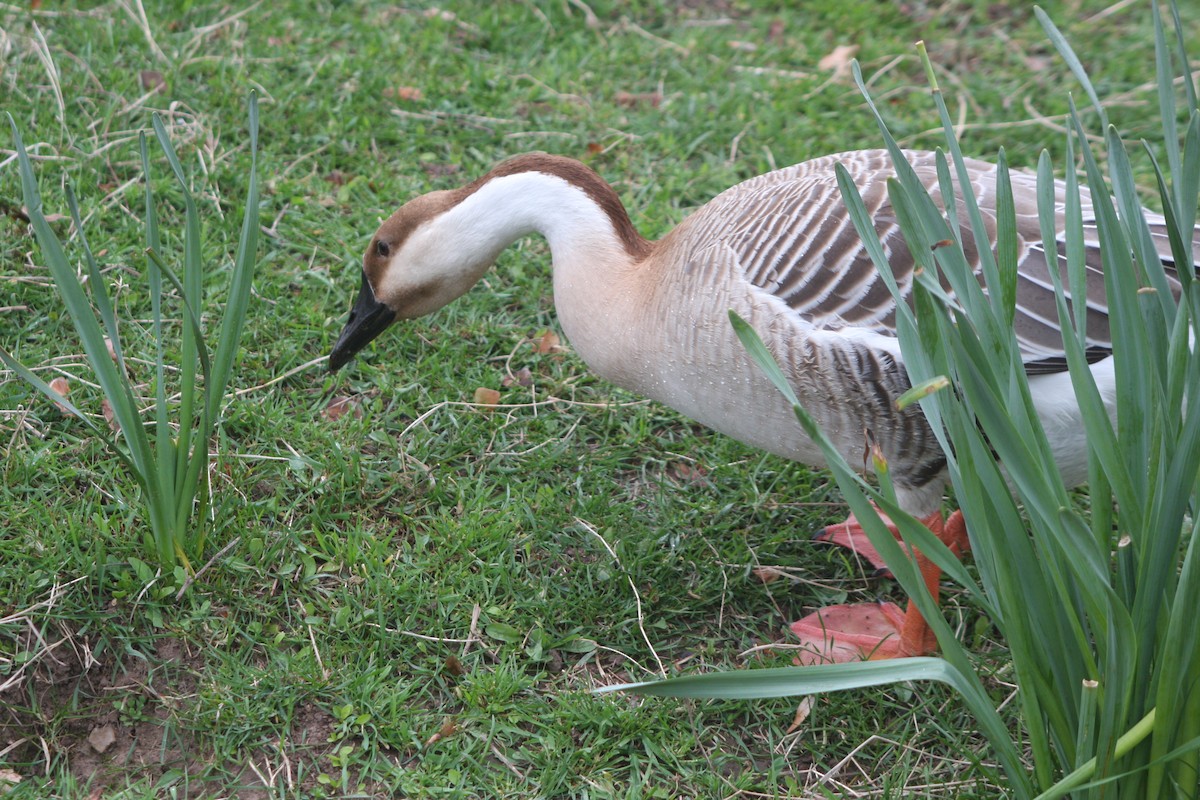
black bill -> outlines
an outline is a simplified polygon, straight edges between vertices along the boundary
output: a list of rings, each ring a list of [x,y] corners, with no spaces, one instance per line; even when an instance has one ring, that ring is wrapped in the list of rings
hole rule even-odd
[[[386,329],[395,320],[395,313],[385,305],[377,300],[364,272],[360,292],[348,318],[347,322],[333,348],[329,358],[330,371],[335,372],[347,363],[358,352]]]

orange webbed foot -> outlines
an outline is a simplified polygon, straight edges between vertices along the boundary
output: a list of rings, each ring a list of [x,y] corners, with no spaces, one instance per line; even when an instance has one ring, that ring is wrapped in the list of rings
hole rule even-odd
[[[872,543],[854,514],[850,514],[845,521],[827,526],[812,537],[814,541],[844,547],[870,564],[875,570],[875,577],[891,577],[891,573],[882,557]],[[878,515],[895,537],[899,537],[898,529],[883,512],[876,509]]]
[[[927,655],[937,651],[937,639],[911,599],[905,611],[892,603],[868,603],[835,605],[816,611],[791,625],[791,630],[800,641],[801,649],[797,662],[803,665],[895,658]],[[966,533],[961,513],[957,511],[943,524],[940,513],[921,520],[958,556],[967,549]],[[937,602],[941,570],[918,552],[917,561],[927,588]],[[865,535],[855,521],[859,533],[865,540]]]

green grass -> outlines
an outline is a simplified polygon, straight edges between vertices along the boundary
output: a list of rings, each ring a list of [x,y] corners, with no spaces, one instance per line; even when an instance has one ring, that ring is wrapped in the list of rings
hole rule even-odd
[[[391,4],[270,2],[237,17],[223,3],[147,4],[148,33],[120,3],[33,15],[0,5],[0,109],[12,114],[34,156],[48,213],[67,213],[60,175],[69,173],[126,331],[147,325],[137,133],[162,113],[201,206],[211,290],[226,285],[248,174],[244,105],[250,89],[260,96],[261,257],[232,395],[218,433],[207,566],[191,586],[144,566],[135,489],[110,451],[9,373],[0,376],[0,685],[0,763],[22,777],[13,797],[161,796],[168,786],[190,797],[259,796],[558,797],[804,797],[852,790],[887,797],[941,793],[992,798],[1002,791],[995,766],[951,692],[922,684],[822,697],[795,734],[789,702],[698,703],[591,696],[590,688],[655,674],[789,663],[786,652],[739,653],[784,638],[784,625],[815,605],[894,590],[865,578],[842,554],[810,547],[806,534],[846,513],[829,477],[750,450],[593,378],[571,353],[535,354],[529,341],[555,326],[545,244],[533,239],[506,253],[484,285],[435,317],[395,327],[334,379],[318,364],[264,385],[327,353],[357,290],[358,257],[379,220],[414,193],[462,184],[504,156],[536,148],[584,158],[615,184],[644,233],[656,237],[724,187],[774,166],[882,142],[851,81],[831,82],[816,62],[840,44],[860,44],[857,56],[902,145],[933,146],[940,136],[912,41],[925,38],[971,155],[989,157],[1003,144],[1013,165],[1032,167],[1044,146],[1062,160],[1061,118],[1072,82],[1022,3],[907,4],[818,0],[792,12],[761,2],[590,4],[597,26],[573,3],[444,4],[445,14]],[[0,342],[46,378],[69,374],[76,404],[98,415],[100,396],[21,215],[16,164],[0,154]],[[1103,15],[1107,2],[1046,3],[1086,65],[1120,129],[1137,135],[1154,116],[1151,35],[1140,7]],[[1012,691],[1003,642],[952,596],[948,613],[987,672],[997,703]],[[161,162],[154,167],[167,251],[182,228],[182,202]],[[487,412],[467,406],[477,386],[499,388],[508,407]],[[354,395],[362,414],[325,419],[330,398]],[[118,738],[101,756],[87,744],[88,733],[109,727]],[[147,96],[142,70],[161,72],[166,91]],[[764,585],[750,569],[778,565],[786,577]],[[502,388],[503,377],[526,366],[535,382]],[[205,323],[215,331],[222,306],[209,304]],[[662,91],[659,104],[621,98]]]

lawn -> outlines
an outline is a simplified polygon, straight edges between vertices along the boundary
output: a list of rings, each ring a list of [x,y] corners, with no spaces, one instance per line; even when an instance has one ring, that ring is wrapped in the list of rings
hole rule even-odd
[[[617,187],[640,231],[655,238],[722,189],[764,171],[832,152],[882,144],[847,70],[856,57],[901,144],[921,149],[942,141],[913,41],[925,39],[969,155],[1032,167],[1044,147],[1061,163],[1067,93],[1077,88],[1023,3],[815,0],[786,5],[755,0],[400,4],[280,0],[250,5],[124,1],[63,8],[47,3],[0,4],[0,98],[34,156],[47,211],[60,237],[73,239],[63,180],[71,180],[124,329],[135,382],[150,380],[139,133],[161,114],[200,200],[212,298],[203,314],[216,329],[248,181],[247,94],[261,102],[259,265],[240,359],[217,438],[208,544],[198,575],[158,570],[143,543],[136,487],[103,441],[0,370],[0,788],[6,797],[623,797],[1003,797],[1002,780],[970,718],[947,689],[916,684],[816,698],[805,719],[794,701],[705,703],[592,695],[596,687],[661,675],[790,664],[785,625],[818,605],[896,594],[842,553],[811,546],[808,534],[847,513],[829,476],[752,450],[592,377],[557,332],[545,242],[523,240],[472,293],[432,317],[396,326],[334,377],[323,363],[358,289],[361,252],[381,219],[413,194],[465,184],[504,156],[539,149],[584,159]],[[68,377],[75,403],[101,419],[99,390],[27,226],[10,142],[0,157],[0,343],[45,378]],[[1066,0],[1044,4],[1080,54],[1119,128],[1136,136],[1154,123],[1153,43],[1142,4]],[[998,705],[1014,691],[1003,641],[950,590],[946,610],[977,657]],[[167,252],[176,253],[183,209],[157,160],[155,190],[176,205],[161,219]],[[499,406],[475,404],[478,388],[500,391]],[[1200,35],[1200,9],[1186,8],[1188,29]]]

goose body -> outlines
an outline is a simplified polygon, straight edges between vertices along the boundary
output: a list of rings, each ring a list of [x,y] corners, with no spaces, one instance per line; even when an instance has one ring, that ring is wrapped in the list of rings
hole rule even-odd
[[[329,360],[335,371],[395,320],[417,318],[447,305],[476,284],[506,246],[531,233],[546,237],[552,254],[555,305],[563,332],[590,369],[619,386],[652,398],[747,444],[812,466],[824,465],[819,449],[804,436],[789,406],[747,355],[727,318],[731,308],[754,327],[779,362],[802,404],[850,463],[863,463],[868,441],[878,445],[887,459],[901,506],[924,521],[956,553],[967,546],[960,513],[943,524],[939,510],[947,479],[945,458],[918,407],[897,411],[895,401],[910,385],[895,334],[895,301],[865,251],[841,199],[833,167],[840,162],[858,187],[904,294],[911,289],[914,267],[887,196],[886,182],[895,173],[887,151],[871,150],[822,157],[745,181],[717,195],[657,242],[639,236],[614,190],[589,168],[571,159],[535,153],[511,158],[459,190],[430,192],[407,202],[381,225],[364,253],[361,291]],[[1018,277],[1014,330],[1030,380],[1030,392],[1066,484],[1077,485],[1087,478],[1085,434],[1066,367],[1050,269],[1066,272],[1060,252],[1045,253],[1038,221],[1036,177],[1014,171],[1011,181],[1017,217]],[[829,607],[791,625],[814,661],[917,655],[937,648],[919,612],[885,603]],[[1088,243],[1086,297],[1069,299],[1086,305],[1087,354],[1102,399],[1115,415],[1115,378],[1100,255],[1094,238]],[[985,223],[995,233],[995,165],[968,159],[967,168]],[[853,547],[878,566],[883,565],[853,517],[821,534],[828,540]],[[911,151],[905,155],[933,197],[938,198],[935,156]],[[1160,256],[1173,276],[1162,217],[1145,213]],[[936,599],[939,570],[918,553],[927,586]],[[1082,215],[1093,230],[1090,194],[1081,190]],[[1065,203],[1065,184],[1056,187],[1060,221]]]
[[[851,463],[861,462],[867,438],[879,444],[892,467],[902,505],[924,517],[938,507],[946,482],[944,457],[918,408],[897,412],[893,402],[909,385],[894,331],[895,304],[851,225],[836,184],[834,164],[843,163],[865,199],[901,287],[910,289],[913,265],[887,198],[886,180],[895,173],[886,150],[830,155],[756,177],[727,190],[696,211],[658,242],[645,241],[636,231],[613,189],[589,168],[571,159],[541,154],[514,157],[462,189],[428,193],[405,204],[381,225],[366,251],[360,302],[330,361],[336,369],[394,319],[413,319],[438,309],[472,288],[507,245],[533,232],[545,236],[552,252],[555,305],[562,328],[577,353],[597,374],[622,387],[657,400],[710,427],[756,447],[817,467],[823,464],[818,448],[802,434],[787,404],[750,360],[728,324],[727,310],[733,309],[757,329],[790,377],[799,398]],[[1086,447],[1062,353],[1052,286],[1037,220],[1035,176],[1015,172],[1011,175],[1021,242],[1016,332],[1031,375],[1031,390],[1068,484],[1086,479]],[[1089,258],[1088,339],[1098,385],[1110,408],[1115,394],[1099,258]],[[994,164],[967,160],[975,192],[988,222],[994,218]],[[906,156],[936,197],[937,178],[933,153],[912,152]],[[378,328],[366,339],[356,333],[373,308]],[[1090,218],[1090,198],[1083,190],[1084,219]],[[1058,185],[1060,208],[1066,187]]]

